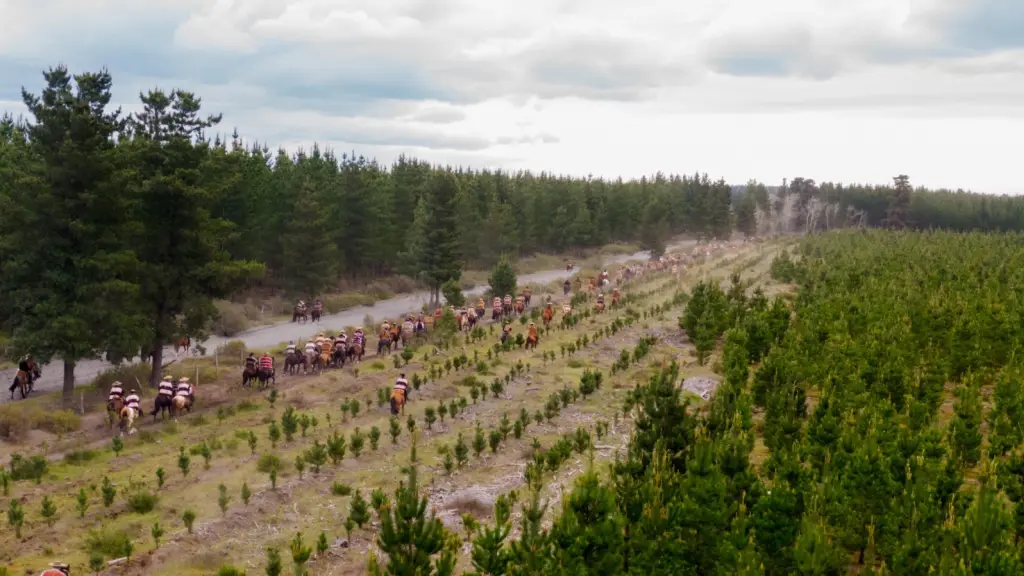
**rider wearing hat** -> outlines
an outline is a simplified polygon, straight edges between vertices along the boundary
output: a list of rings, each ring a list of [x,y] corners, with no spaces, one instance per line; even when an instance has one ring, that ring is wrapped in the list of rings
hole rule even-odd
[[[136,390],[133,388],[130,389],[127,397],[125,397],[125,406],[134,410],[137,416],[141,414],[140,403],[140,399],[138,395]]]

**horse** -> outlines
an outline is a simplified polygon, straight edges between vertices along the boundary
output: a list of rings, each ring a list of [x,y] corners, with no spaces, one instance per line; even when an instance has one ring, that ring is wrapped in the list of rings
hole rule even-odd
[[[23,400],[33,389],[33,381],[41,377],[41,369],[34,359],[27,360],[29,372],[19,369],[16,374],[14,379]],[[28,377],[31,372],[32,378]],[[13,390],[12,397],[13,399]]]
[[[299,366],[301,365],[303,369],[303,373],[305,374],[308,368],[305,355],[296,352],[290,352],[285,359],[285,372],[291,375],[296,374]]]
[[[381,336],[378,341],[377,355],[389,355],[391,350],[391,346],[390,333],[385,331]]]
[[[323,370],[329,366],[331,361],[332,353],[330,347],[324,346],[316,357],[314,364],[314,369],[317,370],[319,374],[322,374]]]
[[[172,406],[171,397],[165,394],[157,394],[154,400],[154,410],[150,413],[153,417],[155,422],[158,414],[166,420],[166,415],[170,413]]]
[[[514,311],[517,316],[522,315],[525,309],[525,305],[523,297],[520,297],[515,300],[514,305]]]
[[[536,348],[538,344],[539,338],[538,334],[535,328],[531,328],[527,337],[525,345],[525,349]]]
[[[314,369],[317,360],[318,354],[314,349],[314,351],[305,352],[304,360],[305,362],[303,374],[306,374],[307,369],[310,370]]]
[[[364,354],[363,343],[355,343],[347,349],[347,356],[349,360],[354,362],[358,360],[362,360]]]
[[[615,289],[617,290],[613,291],[612,298],[612,306],[616,306],[619,304],[621,296],[619,290]]]
[[[594,312],[598,314],[603,313],[604,309],[605,309],[605,305],[603,301],[598,301],[594,306]]]
[[[390,341],[392,346],[397,350],[399,346],[399,342],[401,341],[401,326],[397,323],[392,324],[390,328]]]
[[[522,293],[522,297],[526,308],[530,307],[532,296],[532,290],[529,288],[525,288]]]
[[[545,308],[542,314],[543,324],[548,327],[553,318],[554,314],[552,305],[549,303]]]
[[[252,381],[257,379],[258,375],[258,370],[254,367],[245,367],[242,372],[242,387],[250,387]]]
[[[406,401],[406,395],[404,391],[399,388],[394,388],[390,397],[390,408],[393,415],[404,414],[404,408]]]
[[[114,423],[118,418],[124,405],[124,401],[122,397],[117,397],[108,399],[107,407],[108,429],[112,427]]]
[[[190,351],[191,347],[191,341],[190,336],[186,335],[175,341],[174,345],[175,355],[178,356],[181,349],[184,349],[185,354],[188,355]]]
[[[502,307],[496,306],[492,308],[492,321],[497,321],[501,319],[503,311]]]
[[[403,348],[407,346],[409,341],[414,337],[416,331],[414,322],[407,321],[402,324],[401,336],[402,346]]]
[[[119,425],[120,433],[122,437],[127,429],[130,436],[135,433],[134,422],[138,415],[135,409],[128,406],[123,406],[120,411],[119,416]]]
[[[275,371],[272,369],[257,369],[257,377],[259,381],[262,388],[265,388],[270,385],[276,385]]]
[[[332,366],[338,368],[344,367],[344,364],[347,357],[347,348],[344,344],[339,348],[336,344],[332,356]]]
[[[292,323],[297,321],[301,324],[305,323],[308,319],[306,308],[296,305],[293,310]]]
[[[171,411],[172,417],[176,419],[186,411],[191,412],[192,404],[188,396],[183,395],[175,395],[172,400],[172,406]]]

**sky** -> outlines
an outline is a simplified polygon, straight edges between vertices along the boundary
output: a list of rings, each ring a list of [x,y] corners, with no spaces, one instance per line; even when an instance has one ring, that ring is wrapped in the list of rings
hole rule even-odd
[[[115,101],[127,111],[136,110],[139,93],[153,88],[189,90],[202,98],[206,112],[223,113],[222,132],[294,151],[317,143],[340,152],[350,151],[388,163],[403,153],[440,164],[627,178],[656,173],[703,173],[739,185],[753,178],[772,185],[795,176],[852,183],[888,183],[898,174],[908,174],[915,185],[1012,194],[1024,193],[1011,142],[1024,131],[1024,1],[1007,0],[463,0],[0,0],[0,110],[25,115],[20,91],[40,92],[43,70],[62,63],[76,73],[107,68],[113,76]]]

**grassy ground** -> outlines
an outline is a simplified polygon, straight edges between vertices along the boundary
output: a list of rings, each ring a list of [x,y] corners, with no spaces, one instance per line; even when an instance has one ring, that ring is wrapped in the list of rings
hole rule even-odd
[[[10,495],[22,502],[26,521],[20,541],[9,528],[0,532],[0,564],[7,562],[13,574],[38,569],[56,558],[73,563],[76,573],[84,572],[89,548],[110,548],[121,532],[134,541],[132,566],[114,568],[108,573],[209,575],[227,561],[252,573],[262,572],[265,546],[279,546],[287,562],[287,542],[300,530],[309,544],[323,531],[333,546],[309,565],[313,574],[362,574],[375,536],[375,518],[341,546],[351,496],[333,496],[330,486],[338,481],[366,495],[377,486],[391,493],[408,458],[411,441],[405,418],[415,417],[422,486],[429,496],[431,506],[450,528],[461,533],[459,518],[464,511],[487,519],[495,495],[524,484],[522,474],[534,437],[545,447],[581,426],[593,434],[596,421],[610,423],[609,435],[594,442],[597,460],[611,459],[627,442],[631,422],[619,413],[624,392],[665,362],[679,361],[683,376],[710,374],[715,360],[698,367],[692,350],[676,324],[680,307],[643,319],[572,354],[563,354],[562,347],[609,325],[624,314],[622,308],[583,320],[573,329],[555,330],[542,337],[538,350],[516,349],[488,362],[486,375],[471,368],[450,372],[412,393],[396,445],[388,435],[390,412],[375,402],[378,388],[390,387],[398,373],[391,360],[368,357],[355,367],[314,376],[280,377],[276,405],[270,406],[266,393],[239,389],[238,366],[220,362],[219,371],[206,359],[190,359],[172,369],[199,379],[197,412],[172,423],[143,419],[139,433],[124,439],[124,449],[115,456],[102,408],[103,388],[84,396],[88,409],[77,432],[31,431],[16,444],[0,443],[0,463],[13,453],[46,455],[50,470],[38,485],[26,480],[11,484]],[[519,441],[510,437],[493,455],[488,449],[450,476],[443,470],[441,453],[461,434],[471,444],[477,421],[485,432],[495,428],[504,413],[513,421],[521,410],[540,411],[551,393],[567,386],[575,388],[585,368],[601,369],[606,383],[591,397],[569,405],[552,421],[531,425]],[[639,311],[670,300],[675,291],[706,275],[724,278],[735,270],[751,281],[764,283],[775,246],[742,245],[729,249],[680,279],[665,272],[644,276],[623,291],[627,294],[650,294],[629,306]],[[338,466],[328,463],[317,475],[307,469],[301,478],[294,465],[297,456],[335,432],[350,436],[357,426],[365,435],[374,425],[382,432],[379,447],[372,451],[369,440],[358,459],[350,451]],[[425,374],[424,354],[434,363],[463,353],[486,363],[488,349],[497,339],[496,332],[479,342],[437,352],[432,345],[421,346],[403,372]],[[319,426],[271,448],[267,425],[290,406],[317,419]],[[487,384],[519,362],[530,369],[509,382],[502,394],[471,402],[464,381],[471,374]],[[562,489],[587,466],[586,456],[574,455],[545,480],[551,511],[558,510]],[[654,333],[660,338],[652,353],[629,369],[610,377],[608,369],[623,349],[632,349],[641,336]],[[129,511],[124,490],[135,481],[160,497],[155,510],[142,514]],[[425,430],[424,409],[463,396],[470,402],[464,411]],[[187,477],[178,467],[178,450],[205,443],[213,449],[208,468],[199,454],[191,455]],[[275,454],[283,464],[275,490],[257,468],[261,456]],[[51,411],[54,400],[45,396],[17,404],[20,413],[41,415]],[[39,513],[44,495],[57,505],[56,522],[49,528]],[[119,488],[111,507],[104,507],[100,488],[106,476]],[[363,405],[358,417],[344,419],[338,405],[344,400],[359,400]],[[193,534],[187,533],[180,517],[187,508],[197,514]],[[84,488],[90,507],[79,519],[75,497]],[[159,550],[149,533],[156,521],[165,531]],[[218,486],[224,484],[230,499],[223,514],[218,504]],[[248,506],[241,502],[240,489],[245,482],[253,492]],[[250,429],[258,438],[254,455],[243,436]],[[166,481],[157,491],[156,469],[164,469]],[[462,555],[460,567],[468,567],[468,556]]]

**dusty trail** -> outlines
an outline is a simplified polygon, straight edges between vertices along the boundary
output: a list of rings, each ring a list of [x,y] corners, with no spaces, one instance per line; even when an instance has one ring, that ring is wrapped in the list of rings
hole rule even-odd
[[[251,349],[268,348],[289,340],[305,339],[321,330],[339,330],[347,326],[361,325],[367,314],[377,319],[398,316],[421,309],[429,300],[429,292],[421,291],[386,299],[369,306],[358,306],[336,314],[325,315],[319,323],[300,324],[287,322],[247,330],[229,338],[214,336],[202,343],[208,353],[228,341],[241,340]],[[33,395],[60,390],[63,384],[63,367],[57,360],[43,367],[43,375],[35,384]],[[91,382],[96,376],[112,367],[110,363],[100,359],[79,361],[75,369],[76,387]],[[561,268],[520,275],[519,284],[546,284],[575,274],[580,270],[576,268],[569,272]],[[648,259],[649,251],[641,251],[630,254],[604,257],[604,261],[609,264]],[[0,382],[10,385],[16,369],[0,370]],[[488,290],[486,285],[479,285],[465,291],[466,296],[476,297]],[[177,360],[173,347],[165,347],[163,356],[166,364]],[[695,241],[684,241],[669,246],[668,250],[679,250],[694,245]],[[10,402],[10,397],[5,390],[0,391],[0,404]],[[15,398],[21,399],[16,393]]]

